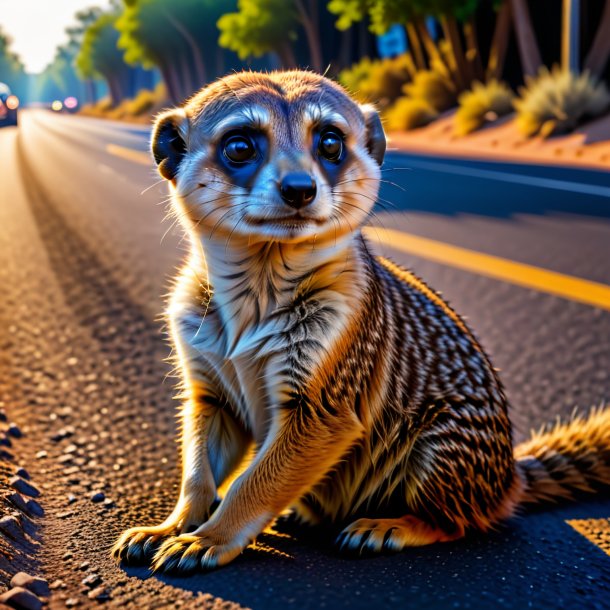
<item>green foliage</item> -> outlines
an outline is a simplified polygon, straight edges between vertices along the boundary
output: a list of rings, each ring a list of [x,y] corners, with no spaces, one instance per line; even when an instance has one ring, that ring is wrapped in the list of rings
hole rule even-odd
[[[24,98],[27,88],[27,77],[22,63],[18,56],[11,50],[12,41],[10,37],[3,32],[0,27],[0,81],[8,84],[11,89],[19,98]]]
[[[452,82],[443,72],[427,70],[417,72],[412,82],[405,85],[403,88],[405,95],[409,98],[423,101],[437,112],[442,112],[454,106],[457,99],[455,87]]]
[[[461,136],[466,135],[478,129],[486,123],[494,121],[509,113],[513,110],[513,100],[514,96],[510,88],[505,84],[496,80],[492,80],[487,83],[474,82],[471,90],[462,92],[458,99],[459,107],[455,117],[455,134]]]
[[[480,0],[330,0],[328,7],[329,11],[338,15],[337,25],[338,29],[346,29],[356,22],[362,21],[368,14],[371,31],[377,34],[382,34],[388,30],[390,26],[396,23],[405,23],[417,18],[423,18],[430,15],[437,17],[448,15],[455,17],[462,22],[475,12]]]
[[[347,30],[355,23],[357,23],[365,19],[369,10],[370,0],[331,0],[328,4],[328,10],[332,13],[339,16],[336,22],[336,27],[340,30]]]
[[[131,65],[140,65],[146,68],[159,67],[172,101],[178,102],[200,87],[214,75],[224,60],[224,53],[216,44],[218,33],[216,23],[220,16],[236,7],[236,0],[124,0],[125,7],[116,24],[120,34],[118,45],[123,52],[125,61]]]
[[[438,117],[438,112],[428,104],[425,100],[402,97],[389,109],[385,112],[384,116],[388,130],[410,130],[427,125]]]
[[[540,135],[544,137],[569,132],[586,119],[600,115],[610,107],[610,94],[604,83],[597,82],[587,73],[578,75],[555,66],[551,71],[543,67],[535,78],[526,77],[526,86],[520,89],[520,98],[514,102],[517,113],[516,124],[520,132],[527,136]]]
[[[115,27],[117,15],[110,13],[103,13],[85,30],[80,50],[76,58],[76,65],[78,73],[84,78],[104,77],[122,67],[123,63],[122,55],[117,46],[119,35]]]
[[[235,51],[242,60],[251,56],[259,57],[268,52],[275,51],[296,39],[298,20],[293,2],[286,2],[286,0],[238,0],[238,11],[222,15],[218,20],[217,24],[220,31],[219,44],[223,47]]]
[[[339,74],[339,80],[361,103],[370,102],[378,104],[380,108],[386,107],[397,99],[401,94],[403,86],[410,81],[416,70],[411,57],[408,53],[392,58],[377,60],[372,60],[366,57],[350,68],[345,70]]]

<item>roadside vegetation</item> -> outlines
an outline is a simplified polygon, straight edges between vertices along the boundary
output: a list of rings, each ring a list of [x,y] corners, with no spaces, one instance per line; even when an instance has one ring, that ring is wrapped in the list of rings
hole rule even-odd
[[[574,29],[562,13],[562,1],[544,5],[533,0],[113,0],[108,9],[92,8],[76,13],[76,24],[67,30],[68,40],[35,83],[36,97],[44,100],[61,99],[67,95],[77,95],[84,114],[142,121],[165,105],[180,104],[203,85],[228,72],[245,68],[269,70],[305,66],[339,80],[359,101],[377,104],[390,130],[413,130],[452,115],[453,136],[464,137],[509,115],[515,117],[515,126],[524,137],[545,137],[569,131],[609,110],[607,84],[610,80],[610,0],[601,0],[594,6],[588,4],[580,41],[573,37]],[[17,57],[10,50],[10,40],[0,32],[0,73],[7,73],[15,83],[27,81]],[[405,42],[380,54],[379,37],[398,30]],[[554,16],[543,13],[551,7]],[[556,47],[561,38],[561,53]]]

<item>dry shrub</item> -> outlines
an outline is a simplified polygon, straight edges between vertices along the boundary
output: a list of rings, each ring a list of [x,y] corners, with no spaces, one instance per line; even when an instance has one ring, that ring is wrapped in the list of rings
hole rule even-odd
[[[375,103],[381,108],[387,107],[401,95],[403,86],[412,79],[416,72],[411,56],[407,53],[396,57],[377,60],[372,60],[366,57],[359,62],[339,74],[339,80],[361,103]]]
[[[458,98],[459,107],[455,117],[454,130],[457,136],[464,136],[478,129],[485,124],[496,120],[500,117],[510,113],[513,109],[513,100],[514,96],[510,88],[505,84],[496,80],[492,80],[487,83],[474,82],[471,90],[462,92]]]
[[[604,83],[598,82],[586,72],[578,75],[555,66],[551,71],[543,67],[535,78],[526,77],[526,86],[520,89],[520,98],[513,101],[517,112],[516,125],[522,134],[528,136],[539,135],[546,137],[571,131],[584,121],[602,114],[610,107],[610,94]]]
[[[455,105],[457,98],[455,87],[450,79],[445,73],[439,71],[425,70],[417,72],[412,82],[403,86],[403,91],[406,97],[416,100],[420,100],[424,101],[432,108],[438,112],[442,112],[450,108]]]
[[[438,112],[424,100],[406,97],[402,97],[396,101],[394,105],[386,111],[384,115],[386,126],[388,130],[411,130],[426,125],[438,117]]]

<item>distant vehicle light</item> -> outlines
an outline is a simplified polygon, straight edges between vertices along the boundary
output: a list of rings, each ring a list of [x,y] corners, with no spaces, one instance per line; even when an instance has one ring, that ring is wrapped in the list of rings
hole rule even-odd
[[[56,100],[52,102],[51,107],[53,111],[61,111],[61,110],[63,107],[62,101]]]
[[[69,109],[73,109],[76,108],[78,104],[78,100],[74,97],[70,96],[65,99],[63,103],[65,108]]]
[[[19,105],[19,101],[18,97],[14,95],[9,95],[11,96],[8,96],[5,103],[8,109],[13,110],[17,109]]]

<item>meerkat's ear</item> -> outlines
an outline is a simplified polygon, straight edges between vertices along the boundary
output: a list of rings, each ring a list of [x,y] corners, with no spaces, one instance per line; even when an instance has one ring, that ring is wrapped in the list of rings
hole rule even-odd
[[[175,109],[164,112],[157,118],[153,129],[151,146],[152,152],[160,174],[166,179],[172,182],[176,177],[180,163],[186,152],[187,117],[183,109]]]
[[[386,139],[380,117],[373,105],[369,104],[360,105],[360,107],[365,119],[367,135],[367,149],[376,162],[381,166],[383,162],[386,149]]]

